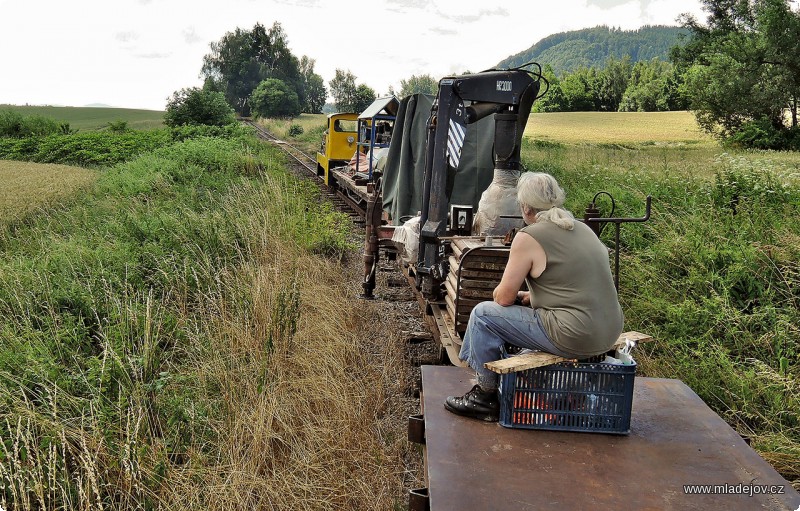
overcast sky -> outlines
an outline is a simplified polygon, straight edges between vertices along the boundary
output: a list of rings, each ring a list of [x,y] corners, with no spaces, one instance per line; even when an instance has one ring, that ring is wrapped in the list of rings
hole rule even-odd
[[[199,76],[203,56],[209,52],[209,44],[238,27],[250,30],[257,21],[268,27],[278,20],[288,35],[290,49],[299,58],[304,54],[316,60],[315,70],[328,83],[337,68],[348,70],[381,95],[410,75],[429,73],[437,80],[446,74],[484,70],[554,33],[602,25],[633,29],[648,24],[675,25],[676,18],[684,11],[703,16],[699,0],[559,0],[555,1],[423,0],[0,0],[0,104],[43,104],[77,106],[99,103],[111,106],[163,110],[168,97],[177,89],[202,85]]]

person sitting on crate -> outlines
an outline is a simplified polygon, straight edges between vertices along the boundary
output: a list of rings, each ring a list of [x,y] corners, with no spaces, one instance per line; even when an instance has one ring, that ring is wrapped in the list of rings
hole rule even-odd
[[[575,220],[572,214],[562,207],[566,194],[550,174],[526,172],[520,177],[517,188],[517,197],[526,226],[513,238],[508,262],[500,282],[493,292],[493,300],[480,303],[472,310],[459,356],[476,370],[478,383],[462,397],[447,397],[444,407],[454,413],[487,421],[497,421],[499,416],[498,375],[484,368],[484,363],[502,358],[505,344],[545,352],[572,359],[583,359],[606,352],[614,345],[623,328],[623,316],[610,268],[608,250],[588,226]],[[527,282],[528,292],[520,292],[523,282]]]

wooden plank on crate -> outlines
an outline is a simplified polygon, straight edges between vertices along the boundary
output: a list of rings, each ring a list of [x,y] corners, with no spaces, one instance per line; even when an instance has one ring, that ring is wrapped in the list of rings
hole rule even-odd
[[[505,374],[540,367],[557,363],[568,359],[547,353],[537,352],[510,357],[506,359],[485,363],[484,367],[499,374]],[[614,346],[619,347],[625,345],[626,339],[636,342],[647,342],[653,340],[652,336],[633,331],[621,333]]]
[[[654,339],[652,336],[634,331],[630,331],[628,332],[623,332],[619,337],[615,344],[615,348],[618,347],[624,346],[626,339],[637,343],[654,341]]]
[[[564,361],[565,358],[547,353],[538,352],[514,356],[509,358],[485,363],[484,367],[498,374],[505,374],[549,365]]]

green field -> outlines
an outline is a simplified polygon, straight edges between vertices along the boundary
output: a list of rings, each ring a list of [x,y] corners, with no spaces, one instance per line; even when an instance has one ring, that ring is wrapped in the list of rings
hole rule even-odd
[[[291,143],[305,152],[310,155],[314,155],[320,149],[324,131],[326,127],[327,119],[327,115],[323,114],[302,114],[296,118],[290,119],[260,119],[259,123],[263,125],[268,131],[279,138]],[[288,133],[292,126],[298,126],[303,129],[301,134],[293,136]]]
[[[9,109],[26,116],[33,115],[48,117],[58,120],[68,122],[71,128],[83,131],[95,130],[105,127],[110,123],[122,121],[126,122],[129,128],[136,129],[149,129],[163,126],[163,111],[99,107],[72,107],[0,105],[0,110]]]

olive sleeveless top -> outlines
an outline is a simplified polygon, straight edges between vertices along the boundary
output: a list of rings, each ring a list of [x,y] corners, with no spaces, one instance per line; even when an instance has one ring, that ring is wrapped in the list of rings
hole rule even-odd
[[[546,268],[538,278],[527,277],[527,284],[531,294],[531,306],[537,309],[544,328],[553,343],[562,350],[579,358],[603,353],[612,347],[622,331],[623,317],[609,264],[609,254],[607,249],[588,226],[576,220],[573,230],[565,230],[550,222],[545,221],[526,226],[520,231],[531,236],[540,243],[546,255]]]

